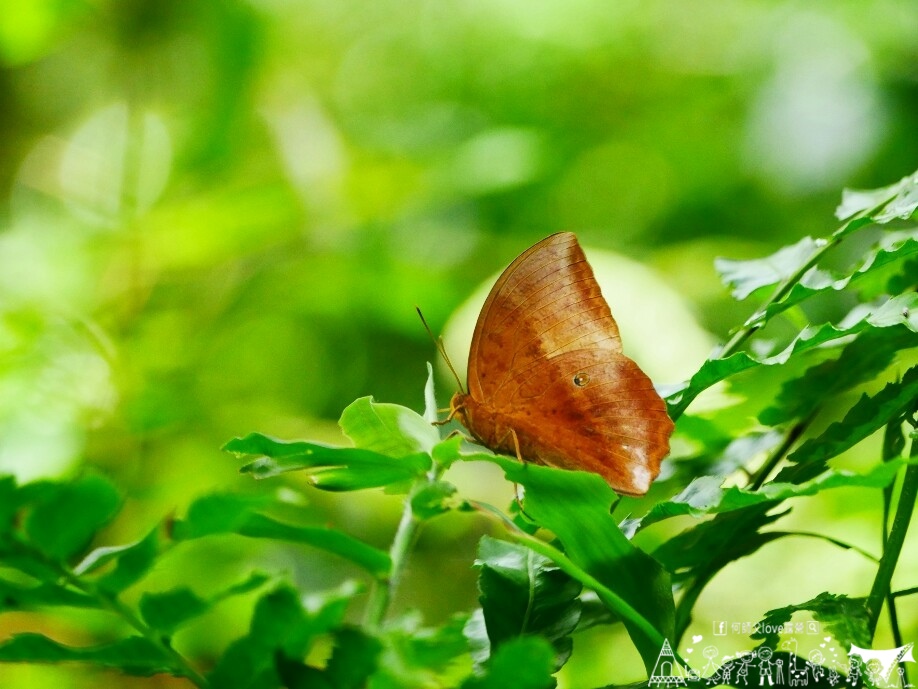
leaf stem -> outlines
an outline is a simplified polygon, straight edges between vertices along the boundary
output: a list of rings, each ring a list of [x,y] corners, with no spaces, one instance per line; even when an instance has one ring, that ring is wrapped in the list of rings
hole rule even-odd
[[[197,686],[206,689],[210,686],[208,680],[194,668],[186,658],[173,648],[171,644],[156,631],[143,622],[131,609],[115,596],[104,593],[91,583],[83,580],[65,566],[61,565],[60,569],[67,582],[82,592],[98,601],[108,610],[119,617],[131,627],[168,656],[174,663],[177,669],[190,681]]]
[[[413,510],[412,501],[415,495],[425,487],[439,480],[445,469],[435,462],[433,468],[424,476],[416,480],[405,499],[402,513],[389,553],[391,561],[390,571],[387,577],[377,579],[370,593],[365,614],[365,622],[369,630],[379,630],[403,576],[409,554],[417,539],[423,521],[416,516]]]
[[[866,602],[866,608],[868,616],[868,628],[871,639],[875,633],[883,603],[890,594],[891,580],[903,546],[918,493],[918,464],[909,464],[906,469],[894,517],[874,581]],[[918,440],[912,439],[910,458],[918,457]]]
[[[209,689],[210,684],[207,679],[194,668],[188,660],[172,647],[168,640],[142,621],[132,610],[113,594],[105,593],[91,582],[83,579],[64,563],[50,558],[40,551],[23,541],[16,539],[18,547],[46,565],[50,569],[58,574],[66,583],[99,603],[102,607],[119,617],[172,660],[176,671],[201,689]]]
[[[759,490],[776,467],[784,458],[812,421],[816,415],[815,409],[810,415],[796,424],[788,430],[782,443],[777,447],[763,464],[755,473],[751,478],[749,490]]]

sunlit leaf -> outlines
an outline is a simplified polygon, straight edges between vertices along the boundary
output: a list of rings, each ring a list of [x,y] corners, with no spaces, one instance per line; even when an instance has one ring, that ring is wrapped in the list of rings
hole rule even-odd
[[[847,219],[859,213],[871,211],[868,216],[878,223],[885,223],[895,219],[908,219],[918,207],[918,173],[905,177],[893,185],[873,190],[855,190],[845,189],[842,194],[842,201],[836,210],[836,216],[840,219]]]
[[[112,561],[116,563],[114,568],[100,577],[96,585],[103,591],[110,593],[117,593],[127,588],[142,578],[153,566],[159,551],[159,525],[138,542],[124,546],[103,547],[92,551],[75,569],[76,574],[86,574]]]
[[[452,498],[457,492],[456,486],[444,481],[438,481],[433,483],[426,484],[422,489],[412,495],[410,499],[412,511],[419,519],[426,520],[448,511],[452,506]]]
[[[826,241],[805,237],[793,245],[784,247],[768,257],[741,261],[721,258],[715,259],[715,267],[724,283],[733,288],[732,295],[739,300],[743,300],[759,288],[776,284],[792,276],[802,269],[812,258]]]
[[[855,270],[844,274],[833,273],[817,268],[813,268],[806,272],[800,281],[795,284],[784,298],[767,306],[763,313],[763,320],[767,321],[776,315],[797,304],[816,295],[845,289],[848,285],[869,275],[875,271],[879,272],[891,264],[896,264],[918,253],[918,241],[912,236],[913,232],[906,235],[899,234],[883,237],[879,245],[869,252]]]
[[[851,335],[856,335],[872,330],[902,325],[914,332],[918,332],[918,293],[913,292],[891,298],[878,307],[865,313],[857,310],[837,326],[829,324],[807,327],[786,347],[778,354],[760,359],[744,352],[738,352],[724,359],[708,359],[688,382],[667,394],[666,400],[670,416],[674,419],[679,418],[691,402],[704,390],[729,377],[758,366],[770,366],[784,364],[792,357]]]
[[[429,455],[434,445],[440,441],[438,430],[421,416],[409,409],[399,405],[374,402],[370,396],[358,399],[346,408],[342,414],[339,423],[343,431],[354,443],[356,447],[376,452],[395,458],[424,453]]]
[[[695,479],[681,492],[669,500],[655,504],[640,522],[641,528],[670,517],[690,515],[697,517],[743,509],[747,507],[798,497],[814,495],[825,490],[841,488],[882,488],[891,484],[906,461],[902,460],[879,464],[865,475],[843,470],[830,470],[811,480],[800,484],[769,482],[758,490],[746,490],[736,486],[722,487],[722,476],[705,476]]]

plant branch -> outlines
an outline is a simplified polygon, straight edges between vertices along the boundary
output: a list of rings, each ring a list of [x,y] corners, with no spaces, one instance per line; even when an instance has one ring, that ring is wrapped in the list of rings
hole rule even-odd
[[[840,238],[836,232],[830,238],[820,240],[825,243],[819,246],[807,262],[791,275],[783,280],[768,299],[753,314],[740,329],[739,328],[722,348],[719,354],[719,358],[725,358],[736,352],[744,342],[764,325],[764,320],[768,307],[784,298],[790,291],[802,278],[805,273],[818,263],[822,256],[839,243]]]
[[[890,594],[891,580],[903,546],[918,494],[918,464],[910,464],[906,469],[900,492],[894,517],[874,581],[866,602],[866,608],[868,616],[868,628],[871,638],[875,633],[883,603]],[[910,451],[910,458],[918,457],[918,442],[913,438]]]
[[[93,584],[82,579],[67,567],[61,564],[55,564],[68,584],[97,601],[106,609],[119,617],[172,660],[176,668],[181,674],[198,687],[206,689],[210,686],[208,680],[193,667],[189,661],[155,630],[143,622],[133,611],[114,595],[110,595],[101,591]]]
[[[784,458],[812,421],[815,417],[818,410],[814,410],[810,415],[790,428],[783,441],[771,454],[751,478],[749,488],[751,490],[759,490],[773,471]]]
[[[434,467],[425,476],[420,478],[414,483],[405,499],[403,510],[389,553],[391,561],[390,571],[388,577],[376,581],[370,593],[365,614],[366,625],[371,630],[378,630],[385,618],[392,600],[403,576],[408,557],[417,539],[423,521],[415,515],[412,505],[413,498],[421,490],[439,480],[445,469],[435,463]]]

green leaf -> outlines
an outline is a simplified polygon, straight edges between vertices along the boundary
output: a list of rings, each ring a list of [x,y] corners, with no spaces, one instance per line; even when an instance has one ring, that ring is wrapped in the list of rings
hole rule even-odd
[[[771,366],[784,364],[792,357],[852,335],[895,326],[904,326],[913,332],[918,332],[918,293],[909,293],[894,297],[867,313],[856,310],[838,326],[827,324],[807,327],[783,350],[775,355],[759,359],[744,352],[738,352],[724,359],[708,359],[690,380],[667,393],[666,400],[671,418],[678,419],[699,393],[720,381],[759,366]]]
[[[43,554],[55,560],[67,560],[81,551],[87,546],[97,531],[111,520],[117,512],[120,504],[120,497],[117,490],[108,480],[96,475],[89,475],[77,479],[70,483],[50,484],[33,506],[26,519],[24,529],[29,541]]]
[[[888,384],[884,389],[872,397],[865,395],[849,410],[842,421],[833,423],[820,436],[809,439],[789,456],[788,461],[812,464],[819,466],[865,439],[900,415],[918,399],[918,365],[908,370],[900,381]]]
[[[859,385],[873,381],[891,364],[898,352],[918,345],[918,335],[905,328],[887,328],[880,330],[868,331],[842,348],[837,358],[819,363],[806,371],[804,375],[785,382],[773,405],[762,411],[758,419],[764,424],[773,426],[808,416],[827,401]]]
[[[162,632],[169,637],[181,624],[202,614],[209,609],[210,605],[185,586],[171,591],[159,593],[144,593],[140,600],[139,608],[142,617],[149,626]]]
[[[743,300],[759,288],[778,284],[794,275],[806,265],[821,247],[825,245],[826,240],[805,237],[793,245],[783,247],[773,254],[763,258],[748,260],[734,260],[721,258],[715,259],[715,267],[725,285],[733,287],[732,296],[738,300]]]
[[[256,508],[269,505],[271,501],[265,496],[257,496],[237,494],[211,494],[198,499],[191,506],[185,519],[176,522],[173,527],[173,537],[177,540],[189,540],[215,534],[233,533],[252,538],[265,538],[305,544],[336,554],[349,560],[369,571],[374,577],[386,577],[391,567],[391,561],[388,554],[342,532],[330,528],[300,526],[283,523],[260,513]]]
[[[34,610],[46,607],[55,607],[59,606],[81,608],[97,608],[101,605],[97,600],[84,594],[56,584],[46,583],[30,586],[23,585],[0,578],[0,611]]]
[[[861,264],[854,270],[845,274],[832,273],[815,267],[806,272],[800,281],[795,284],[784,298],[778,302],[769,304],[762,314],[763,323],[776,315],[801,302],[816,295],[845,289],[851,282],[859,280],[876,271],[880,271],[892,264],[896,264],[918,253],[918,241],[913,237],[913,233],[898,233],[884,236],[879,245],[866,255]]]
[[[290,471],[307,470],[314,486],[328,490],[343,491],[378,487],[409,482],[429,469],[431,464],[430,456],[421,452],[395,458],[370,450],[355,448],[339,448],[301,441],[290,442],[278,440],[260,434],[254,433],[242,438],[237,438],[228,442],[223,449],[238,455],[258,455],[258,459],[243,466],[241,471],[260,479],[274,477]]]
[[[478,581],[482,610],[492,653],[509,640],[528,635],[539,635],[551,643],[556,653],[556,669],[560,668],[569,658],[572,648],[571,635],[579,621],[581,606],[578,598],[582,585],[560,569],[549,559],[523,546],[483,536],[479,544],[479,554],[475,564],[480,568]]]
[[[8,641],[0,644],[0,662],[55,663],[74,661],[88,662],[104,667],[115,668],[132,675],[149,676],[160,673],[179,675],[183,674],[163,650],[145,638],[139,637],[130,637],[105,645],[78,648],[64,645],[39,634],[25,633],[13,635]]]
[[[421,416],[409,409],[399,405],[374,402],[371,397],[364,397],[356,400],[345,409],[341,416],[339,423],[342,430],[354,443],[356,447],[398,458],[419,453],[430,454],[434,446],[440,441],[439,431]]]
[[[74,570],[79,576],[93,571],[112,561],[116,563],[114,568],[99,578],[96,585],[103,591],[112,594],[121,592],[141,579],[153,566],[159,551],[159,526],[156,526],[142,539],[132,544],[98,548],[89,553]]]
[[[186,587],[182,587],[158,593],[144,593],[140,599],[139,610],[146,624],[170,637],[179,626],[209,611],[213,606],[229,597],[250,592],[264,585],[271,578],[261,573],[254,573],[245,580],[207,598],[202,598]]]
[[[347,627],[334,631],[335,648],[327,664],[325,673],[335,689],[359,689],[365,686],[370,675],[375,671],[378,657],[383,649],[379,640],[366,634],[358,629]]]
[[[230,644],[208,677],[211,686],[223,689],[274,689],[281,686],[282,680],[278,673],[278,658],[297,659],[304,657],[317,636],[328,633],[342,625],[347,606],[357,589],[351,585],[335,591],[314,596],[315,608],[310,612],[306,611],[297,592],[289,587],[283,586],[262,596],[256,605],[248,634]]]
[[[846,219],[863,212],[875,222],[883,224],[895,219],[909,219],[918,207],[918,172],[904,178],[893,185],[873,190],[843,190],[841,203],[836,210],[836,218]]]
[[[825,490],[856,487],[871,488],[882,488],[892,484],[898,472],[907,462],[903,460],[894,460],[875,467],[865,475],[842,470],[831,470],[809,481],[801,483],[788,483],[770,482],[757,491],[752,491],[733,486],[726,488],[721,487],[723,479],[717,476],[704,476],[696,479],[680,493],[669,500],[655,504],[640,522],[640,529],[670,517],[690,515],[699,518],[706,515],[723,513],[797,497],[814,495]]]
[[[570,471],[522,463],[515,459],[482,453],[458,455],[466,461],[486,461],[500,465],[508,480],[525,487],[524,513],[536,523],[554,533],[563,545],[563,554],[552,547],[519,533],[510,532],[532,549],[553,559],[560,567],[598,594],[620,616],[650,672],[664,637],[672,637],[674,609],[669,576],[654,559],[633,545],[625,536],[610,514],[610,508],[617,495],[598,475],[579,471]]]
[[[776,504],[770,502],[764,504],[716,515],[712,520],[702,522],[681,532],[664,543],[654,551],[654,557],[673,573],[676,580],[680,581],[701,576],[707,579],[728,563],[750,554],[772,539],[757,532],[763,527],[777,520],[784,514],[772,515],[767,514]]]
[[[793,614],[802,611],[812,612],[815,620],[821,623],[824,629],[844,648],[849,648],[852,644],[868,649],[872,643],[868,625],[868,616],[863,598],[853,598],[824,592],[804,603],[782,607],[768,611],[757,626],[761,631],[752,634],[752,638],[763,640],[765,645],[776,649],[779,637],[777,630],[790,620]]]
[[[457,491],[456,487],[450,483],[443,481],[439,481],[432,483],[426,484],[410,498],[412,511],[416,517],[422,520],[427,520],[449,511],[452,507],[453,497]]]
[[[407,613],[387,622],[381,638],[384,648],[379,660],[379,666],[368,684],[374,689],[384,688],[454,686],[455,668],[457,664],[464,664],[468,651],[468,643],[462,632],[467,616],[455,615],[438,628],[424,628],[419,613]]]
[[[462,689],[505,689],[509,687],[516,689],[549,689],[557,685],[552,675],[554,660],[554,650],[547,641],[538,637],[529,636],[510,640],[501,646],[490,660],[483,675],[466,680],[462,685]]]

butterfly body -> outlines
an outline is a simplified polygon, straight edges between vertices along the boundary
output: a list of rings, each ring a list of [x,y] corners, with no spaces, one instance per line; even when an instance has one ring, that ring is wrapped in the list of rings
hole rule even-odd
[[[493,450],[551,466],[597,472],[620,494],[643,495],[659,472],[660,462],[668,452],[672,423],[649,378],[622,352],[618,329],[574,234],[561,232],[538,243],[515,260],[498,279],[483,308],[475,330],[469,360],[468,393],[456,393],[451,402],[451,411],[479,442]]]

